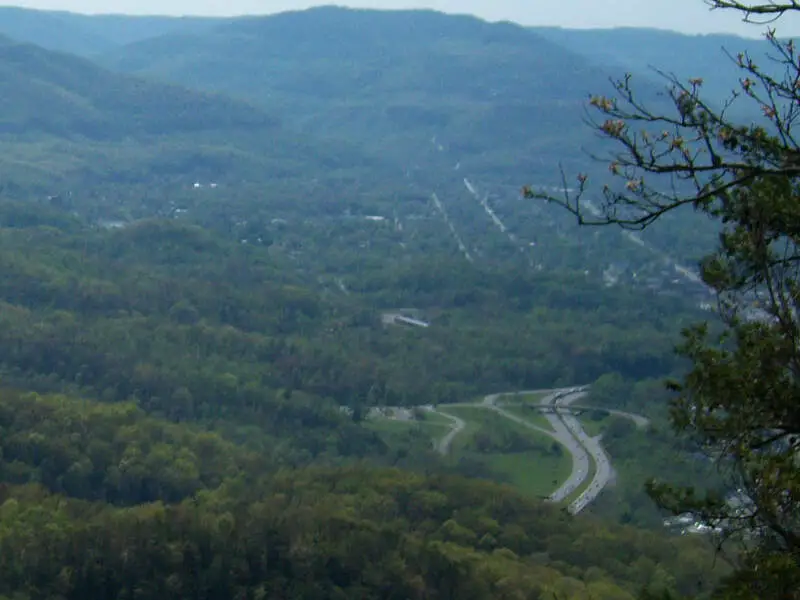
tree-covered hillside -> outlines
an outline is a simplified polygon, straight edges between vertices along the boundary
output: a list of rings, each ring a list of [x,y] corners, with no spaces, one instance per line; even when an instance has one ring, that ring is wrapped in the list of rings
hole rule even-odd
[[[609,90],[608,75],[620,68],[579,53],[586,48],[555,43],[533,31],[510,24],[490,24],[471,17],[459,17],[427,11],[380,12],[327,7],[264,17],[241,18],[198,34],[167,34],[129,45],[98,58],[104,64],[114,69],[241,97],[268,109],[301,132],[357,146],[389,163],[397,176],[429,195],[436,191],[450,211],[462,211],[462,206],[453,207],[453,197],[461,193],[465,177],[511,209],[502,215],[511,223],[522,223],[532,208],[508,206],[520,180],[555,187],[563,185],[559,167],[603,178],[606,169],[590,160],[588,153],[603,151],[582,125],[587,96]],[[679,220],[668,231],[682,240],[679,244],[660,244],[661,250],[678,254],[677,259],[695,261],[712,244],[716,231]],[[657,107],[663,102],[658,84],[649,73],[640,76],[643,95]],[[532,232],[531,223],[513,233]]]
[[[357,149],[339,144],[334,146],[288,131],[278,119],[253,106],[222,95],[193,91],[176,85],[151,82],[108,71],[87,60],[0,37],[0,150],[0,176],[6,193],[21,199],[68,192],[90,194],[103,185],[131,184],[153,189],[171,182],[190,185],[197,180],[292,182],[295,186],[308,179],[307,173],[325,170],[332,178],[353,168],[372,168],[379,178],[382,166]]]
[[[727,570],[725,564],[715,564],[703,541],[612,525],[590,518],[571,518],[552,506],[522,498],[510,488],[443,475],[421,475],[395,469],[375,469],[357,465],[335,468],[286,469],[269,454],[247,450],[189,423],[176,424],[148,416],[130,402],[111,406],[64,395],[46,396],[0,388],[0,594],[12,598],[108,599],[134,596],[146,599],[244,597],[278,598],[431,599],[634,600],[643,589],[652,594],[679,593],[702,599]]]
[[[371,151],[395,160],[399,169],[417,169],[426,155],[436,160],[438,143],[447,149],[448,160],[434,163],[451,171],[458,161],[466,173],[508,181],[511,174],[550,172],[557,160],[573,160],[565,146],[581,131],[579,120],[582,102],[590,89],[607,84],[602,72],[581,57],[526,30],[509,24],[489,24],[473,18],[450,16],[432,12],[376,12],[327,7],[300,12],[237,20],[197,35],[165,35],[128,46],[99,58],[108,66],[208,90],[222,90],[258,103],[307,131],[357,142]]]
[[[179,18],[102,14],[91,15],[59,11],[35,10],[12,6],[0,6],[0,32],[15,39],[35,44],[47,49],[89,57],[111,50],[120,46],[167,33],[202,31],[206,28],[220,24],[225,19],[188,17]]]
[[[767,41],[744,38],[732,35],[711,34],[707,35],[687,35],[675,32],[642,28],[574,29],[547,27],[532,27],[533,32],[555,43],[568,48],[621,77],[626,71],[650,78],[655,82],[662,80],[659,71],[667,75],[674,75],[684,80],[698,77],[702,78],[705,98],[720,104],[729,99],[733,91],[738,89],[738,80],[741,74],[735,60],[739,53],[746,53],[763,68],[769,70],[772,63],[768,58],[771,48]]]
[[[691,266],[712,242],[715,231],[684,227],[680,218],[669,230],[681,243],[659,243],[651,256],[640,255],[637,244],[603,233],[578,254],[564,248],[563,240],[576,247],[575,228],[552,210],[520,202],[517,185],[520,180],[559,185],[558,163],[578,168],[587,158],[574,147],[593,144],[579,123],[585,95],[607,85],[602,67],[520,27],[428,12],[376,12],[327,8],[266,17],[203,22],[177,32],[155,18],[151,37],[97,57],[106,65],[172,82],[169,88],[92,69],[88,63],[28,46],[6,44],[16,55],[7,59],[9,89],[7,127],[25,128],[25,135],[6,136],[6,191],[18,197],[72,194],[71,207],[107,221],[161,215],[197,202],[186,191],[195,181],[225,183],[224,202],[200,210],[213,213],[215,224],[251,223],[255,214],[293,221],[349,213],[439,220],[439,225],[424,232],[425,239],[450,237],[450,252],[457,252],[457,240],[443,229],[453,227],[474,259],[551,269],[562,265],[564,255],[577,258],[569,267],[596,270],[589,257],[608,258],[599,270],[628,285],[672,285],[670,258]],[[250,106],[218,96],[193,95],[175,83],[249,99]],[[60,13],[25,13],[28,18],[68,18]],[[133,19],[131,26],[143,36],[149,21]],[[100,23],[99,18],[74,16],[72,23]],[[29,139],[43,129],[51,133],[46,139]],[[318,225],[299,235],[317,237]],[[441,210],[430,203],[434,192],[441,201]],[[107,17],[122,28],[125,17]],[[63,72],[75,72],[65,82]]]
[[[661,239],[602,229],[581,237],[572,218],[520,195],[520,183],[562,187],[558,164],[584,171],[580,145],[592,145],[579,121],[587,94],[607,85],[604,66],[524,28],[423,11],[378,12],[331,8],[231,20],[106,17],[0,9],[0,88],[0,600],[144,599],[632,600],[642,594],[703,599],[726,572],[703,539],[674,536],[662,528],[663,512],[646,502],[641,483],[654,470],[688,484],[724,489],[703,464],[684,468],[698,444],[664,433],[667,395],[654,382],[687,366],[672,353],[680,327],[709,316],[698,307],[709,295],[683,267],[704,253],[708,237],[677,215]],[[521,393],[509,420],[490,400],[500,393],[592,384],[590,409],[576,408],[575,422],[604,443],[614,469],[585,515],[570,516],[572,501],[597,481],[602,462],[583,463],[532,403],[540,393]],[[545,496],[578,474],[584,479],[562,498]],[[620,421],[619,407],[638,414]]]
[[[87,60],[45,50],[35,45],[20,43],[3,36],[0,40],[0,93],[3,99],[0,133],[30,136],[38,134],[104,140],[117,140],[132,136],[175,135],[200,131],[228,131],[232,133],[254,130],[266,136],[276,131],[277,123],[261,111],[221,95],[203,94],[173,85],[152,83],[104,70]]]
[[[363,418],[371,407],[443,405],[473,401],[486,394],[591,382],[612,370],[632,379],[653,378],[681,368],[672,355],[676,328],[700,316],[686,299],[609,286],[580,272],[522,272],[510,266],[501,269],[466,263],[432,245],[430,254],[396,262],[380,252],[381,231],[371,237],[376,256],[362,261],[321,235],[308,254],[330,255],[316,263],[335,266],[341,276],[309,276],[293,253],[294,235],[278,227],[238,232],[245,244],[211,226],[202,227],[181,216],[94,226],[53,205],[2,202],[0,208],[0,375],[5,385],[41,392],[61,392],[134,407],[151,417],[208,428],[265,456],[270,465],[339,464],[356,460],[440,473],[455,473],[507,482],[503,474],[480,468],[475,461],[434,454],[433,435],[413,436],[413,428],[403,428],[403,436],[384,436]],[[616,519],[659,527],[661,516],[646,505],[637,480],[627,479],[620,500],[633,509],[602,511]],[[384,316],[410,306],[432,325],[418,330],[384,322]],[[651,453],[664,463],[693,450],[656,440]],[[368,221],[355,220],[346,240],[356,240]],[[635,411],[645,411],[652,394],[639,394]],[[19,466],[15,481],[29,481],[30,471]],[[30,427],[31,421],[17,420],[14,428]]]
[[[492,391],[591,380],[612,369],[633,377],[650,377],[675,368],[670,355],[675,324],[693,314],[687,303],[677,312],[674,300],[653,295],[645,305],[637,293],[603,287],[578,275],[524,275],[511,271],[494,272],[441,259],[367,272],[346,281],[350,293],[320,294],[281,251],[268,245],[235,243],[215,232],[175,220],[144,220],[122,228],[96,229],[59,216],[60,211],[39,207],[35,218],[24,205],[5,204],[1,233],[3,290],[2,361],[13,380],[46,387],[77,385],[86,392],[112,401],[134,397],[158,414],[184,419],[229,417],[243,424],[263,412],[264,426],[279,430],[278,413],[307,405],[302,400],[288,401],[292,390],[331,400],[318,405],[332,408],[339,404],[421,404],[460,399]],[[424,333],[383,326],[380,314],[402,306],[414,306],[430,315],[436,325]]]

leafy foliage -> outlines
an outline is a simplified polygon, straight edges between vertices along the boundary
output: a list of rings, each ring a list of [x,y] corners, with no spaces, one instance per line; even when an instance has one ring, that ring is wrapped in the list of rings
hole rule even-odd
[[[771,29],[766,33],[778,68],[762,68],[745,52],[738,56],[741,89],[730,102],[745,98],[762,111],[766,121],[743,125],[733,121],[726,110],[718,111],[702,96],[703,79],[694,77],[685,84],[675,79],[670,93],[675,109],[666,115],[654,112],[636,97],[629,76],[616,85],[620,98],[593,97],[591,103],[605,119],[596,128],[619,145],[620,150],[612,159],[609,171],[623,181],[603,187],[602,206],[600,221],[631,227],[646,227],[677,208],[688,206],[719,221],[724,228],[717,251],[704,262],[703,280],[717,294],[724,333],[716,336],[705,323],[685,330],[679,353],[693,362],[689,374],[669,386],[677,395],[672,406],[672,425],[718,461],[738,492],[728,497],[714,492],[699,494],[693,489],[653,481],[649,490],[660,504],[676,513],[692,511],[726,540],[740,543],[743,558],[739,572],[720,592],[727,597],[797,597],[797,583],[800,576],[800,483],[797,400],[798,371],[797,164],[798,143],[794,129],[798,103],[797,53],[794,41],[781,41]],[[799,10],[796,3],[743,3],[736,1],[712,0],[712,6],[737,10],[749,17],[756,15],[779,16]],[[588,177],[579,174],[580,187],[576,195],[557,201],[583,221]],[[552,199],[548,194],[528,189],[529,197]],[[664,193],[662,180],[672,183],[672,193]],[[764,307],[760,312],[752,309],[754,300]]]
[[[122,510],[53,498],[34,487],[5,488],[0,499],[3,521],[0,536],[2,593],[28,597],[44,592],[67,598],[112,598],[130,594],[153,598],[196,596],[202,598],[247,594],[288,598],[556,598],[562,596],[610,599],[631,598],[641,587],[664,591],[698,591],[698,578],[705,564],[702,547],[688,539],[663,540],[625,528],[608,528],[590,521],[571,522],[547,506],[531,504],[493,486],[454,479],[427,479],[397,471],[373,472],[351,469],[331,472],[316,470],[283,474],[253,489],[232,481],[218,491],[201,493],[195,500],[175,506],[156,504]],[[29,552],[13,552],[26,539]]]
[[[473,18],[447,16],[431,12],[409,11],[386,13],[325,7],[307,11],[233,21],[196,35],[168,35],[136,43],[102,57],[103,63],[124,72],[148,75],[202,89],[224,91],[260,104],[305,132],[317,132],[328,138],[351,141],[427,178],[431,176],[430,166],[441,165],[440,172],[452,172],[456,160],[442,160],[443,154],[436,149],[437,142],[460,162],[465,173],[507,182],[526,166],[555,155],[571,161],[567,147],[581,133],[575,122],[592,81],[603,82],[602,74],[585,60],[523,28],[508,24],[492,25]],[[535,137],[518,127],[519,122],[536,123]]]
[[[385,14],[329,8],[265,18],[212,22],[49,15],[66,36],[49,44],[70,46],[69,26],[86,33],[82,52],[118,46],[98,60],[123,70],[171,80],[171,85],[115,74],[84,60],[0,39],[0,173],[3,195],[20,201],[0,203],[0,359],[4,385],[37,392],[0,391],[0,597],[19,598],[542,598],[630,599],[644,587],[654,594],[706,594],[724,568],[710,571],[700,542],[564,516],[556,507],[526,501],[506,487],[442,475],[456,470],[475,477],[481,465],[447,465],[412,435],[395,448],[360,421],[366,406],[441,404],[491,392],[587,382],[613,370],[634,379],[660,376],[682,366],[671,354],[673,332],[698,314],[660,255],[640,257],[641,240],[600,232],[584,241],[558,213],[528,204],[505,184],[524,166],[566,153],[583,137],[571,124],[585,87],[600,79],[603,70],[520,27],[420,12]],[[558,450],[488,423],[473,438],[475,455],[500,450],[549,456]],[[660,469],[664,437],[609,429],[613,449],[649,449]],[[430,328],[406,329],[381,322],[400,307],[425,315]],[[627,488],[619,521],[653,522]],[[519,128],[520,119],[538,123],[534,139]],[[374,469],[375,463],[407,466],[416,472]],[[703,242],[697,240],[684,256],[698,255]],[[217,95],[222,90],[251,103]]]
[[[0,230],[5,309],[0,328],[4,341],[0,356],[20,380],[75,382],[97,396],[120,400],[134,396],[150,410],[178,419],[234,417],[250,419],[265,409],[274,428],[283,426],[267,406],[302,405],[302,393],[291,404],[282,399],[279,390],[290,390],[332,399],[340,403],[424,404],[451,400],[500,388],[539,387],[619,369],[634,378],[671,370],[669,329],[675,321],[655,302],[645,311],[635,295],[615,294],[653,328],[633,327],[603,309],[601,291],[588,285],[573,307],[562,290],[571,280],[549,284],[544,276],[522,281],[515,272],[490,275],[480,270],[453,270],[451,264],[384,272],[374,284],[363,276],[359,296],[319,298],[270,258],[270,249],[232,243],[209,231],[175,221],[144,221],[118,230],[89,230],[76,224],[73,234],[44,226]],[[407,301],[437,314],[438,327],[422,332],[383,327],[377,306],[396,306]],[[191,400],[176,403],[170,399],[182,387],[190,392]],[[650,353],[641,353],[636,336],[649,339]],[[578,319],[594,319],[598,328],[583,327]]]
[[[78,498],[116,504],[135,505],[154,501],[175,502],[191,496],[201,489],[215,489],[226,479],[248,473],[252,475],[266,469],[265,459],[223,441],[215,435],[148,418],[131,403],[109,405],[81,402],[62,396],[43,397],[32,393],[21,394],[6,390],[0,396],[0,479],[5,482],[22,484],[35,481],[55,492]]]

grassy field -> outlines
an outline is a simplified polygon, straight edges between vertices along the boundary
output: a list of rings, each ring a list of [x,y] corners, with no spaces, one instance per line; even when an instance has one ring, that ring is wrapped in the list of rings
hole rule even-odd
[[[481,463],[497,479],[508,483],[528,495],[538,497],[550,495],[568,476],[571,468],[571,458],[565,450],[556,444],[554,451],[554,441],[549,437],[518,424],[487,408],[478,405],[472,406],[440,407],[441,411],[463,419],[467,425],[453,441],[450,456],[453,461],[467,459]],[[406,420],[386,418],[369,419],[364,425],[382,436],[387,443],[394,444],[409,439],[409,435],[416,435],[417,443],[425,443],[439,440],[447,434],[453,422],[442,414],[425,412],[421,420]],[[549,424],[542,414],[523,407],[521,403],[502,407],[509,412],[525,419],[533,424],[549,429]]]
[[[498,404],[529,404],[533,403],[537,404],[540,403],[542,399],[548,395],[548,393],[533,393],[529,394],[512,394],[500,396],[498,399]]]
[[[531,496],[540,497],[547,496],[557,489],[568,477],[571,469],[571,463],[568,457],[564,460],[554,460],[549,457],[544,458],[534,451],[508,454],[493,453],[486,456],[487,461],[494,470],[508,478],[510,484],[522,492]]]
[[[453,441],[451,452],[452,456],[458,456],[459,452],[463,451],[470,441],[480,428],[482,421],[490,411],[486,409],[478,407],[459,407],[449,408],[445,405],[438,407],[444,412],[463,419],[466,423],[465,427],[462,431]]]
[[[571,467],[571,460],[569,455],[564,449],[557,453],[552,450],[554,442],[550,437],[528,429],[488,409],[476,406],[447,408],[446,411],[463,419],[467,424],[464,430],[453,442],[452,455],[455,460],[466,457],[483,462],[499,478],[506,481],[524,493],[534,496],[545,496],[551,493],[568,477]],[[476,436],[488,430],[499,436],[517,436],[530,442],[535,448],[519,451],[477,450],[476,445]]]
[[[364,426],[380,435],[389,443],[395,438],[407,436],[411,432],[417,432],[424,433],[432,442],[446,435],[451,425],[451,421],[440,415],[430,414],[426,414],[425,420],[406,420],[383,418],[371,419],[365,422]]]
[[[588,435],[594,437],[603,433],[614,420],[622,417],[606,414],[602,419],[596,420],[591,417],[588,413],[583,413],[578,420]]]
[[[508,405],[500,405],[504,410],[533,424],[548,430],[552,430],[552,427],[546,417],[542,413],[523,404],[513,404]]]

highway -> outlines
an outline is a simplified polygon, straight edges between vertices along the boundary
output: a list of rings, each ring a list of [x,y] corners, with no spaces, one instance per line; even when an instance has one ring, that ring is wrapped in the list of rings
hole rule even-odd
[[[572,515],[580,512],[598,496],[613,477],[613,471],[608,457],[600,443],[601,436],[593,438],[586,433],[575,416],[564,414],[557,414],[575,439],[590,456],[595,465],[595,473],[587,488],[569,504],[568,510]],[[564,395],[556,394],[552,399],[552,404],[567,406],[587,394],[584,390]]]
[[[561,416],[553,413],[544,413],[552,429],[541,427],[511,413],[498,406],[498,401],[501,397],[547,393],[542,404],[553,403],[557,396],[569,392],[571,388],[559,389],[535,390],[506,393],[493,394],[486,396],[479,404],[473,403],[451,404],[446,406],[481,406],[494,411],[506,418],[534,431],[549,436],[566,449],[572,457],[572,468],[569,477],[547,499],[553,502],[561,502],[581,486],[589,475],[590,465],[590,455],[562,420]],[[456,431],[454,435],[452,429],[442,441],[436,446],[441,449],[444,441],[448,441],[444,448],[449,449]],[[449,417],[453,416],[439,411],[439,413]]]
[[[559,502],[563,500],[582,484],[588,476],[590,465],[589,455],[565,425],[560,415],[553,413],[543,413],[551,426],[552,431],[536,426],[496,406],[497,395],[484,398],[484,403],[513,421],[523,424],[547,434],[567,449],[572,458],[572,471],[565,482],[547,498],[553,502]],[[542,399],[541,404],[552,404],[559,395],[565,393],[565,390],[548,390],[548,394]]]
[[[593,462],[595,467],[593,476],[587,487],[567,506],[568,513],[577,514],[592,503],[613,478],[614,472],[607,454],[601,444],[601,436],[592,437],[587,434],[576,417],[560,407],[581,410],[602,410],[611,414],[630,419],[639,427],[648,426],[649,420],[643,416],[618,410],[573,404],[587,395],[586,387],[523,391],[488,395],[478,402],[448,404],[441,408],[430,406],[419,407],[424,410],[437,413],[451,421],[452,425],[447,434],[435,443],[436,451],[445,456],[451,451],[453,441],[466,427],[465,420],[447,412],[447,408],[468,407],[479,407],[491,410],[522,426],[552,438],[568,451],[572,459],[572,469],[568,478],[547,499],[552,502],[561,502],[570,496],[586,482]],[[539,426],[504,409],[497,401],[505,397],[531,394],[545,394],[538,405],[544,409],[542,413],[552,429]]]
[[[608,414],[632,420],[637,427],[641,428],[645,427],[651,423],[649,419],[641,415],[620,410],[581,405],[568,404],[570,405],[560,404],[566,409],[568,405],[569,410],[560,410],[559,407],[554,407],[550,412],[555,411],[561,414],[569,414],[570,411],[588,411],[599,410]],[[544,411],[548,410],[548,407],[540,406],[540,410]]]

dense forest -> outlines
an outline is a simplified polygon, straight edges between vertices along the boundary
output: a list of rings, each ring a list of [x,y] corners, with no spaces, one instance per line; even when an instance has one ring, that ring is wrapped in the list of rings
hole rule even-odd
[[[245,451],[208,432],[148,417],[131,403],[108,406],[62,396],[4,393],[0,394],[0,472],[5,482],[0,489],[1,591],[9,597],[58,598],[176,597],[389,598],[554,598],[631,598],[642,589],[698,594],[708,590],[725,568],[714,568],[705,544],[697,538],[664,539],[664,535],[565,516],[556,508],[523,499],[511,489],[447,476],[421,476],[398,470],[378,470],[355,466],[333,469],[288,470],[275,467],[263,454]]]
[[[342,413],[338,406],[417,405],[454,402],[493,392],[591,381],[612,370],[631,378],[653,377],[679,367],[671,352],[674,328],[694,313],[675,313],[672,298],[654,295],[646,306],[635,293],[589,285],[581,276],[532,275],[465,268],[450,261],[382,272],[381,278],[361,277],[361,288],[346,295],[319,295],[283,264],[269,246],[234,243],[217,233],[173,220],[145,220],[124,228],[90,227],[62,211],[7,202],[3,206],[1,240],[3,277],[0,358],[4,382],[23,389],[78,394],[106,402],[133,402],[149,414],[175,422],[198,422],[231,440],[275,455],[281,464],[302,465],[314,461],[340,462],[345,457],[427,468],[433,466],[425,443],[398,450]],[[423,332],[384,325],[381,307],[419,306],[433,317],[434,326]],[[469,475],[468,465],[455,470]]]
[[[644,480],[657,473],[684,485],[727,491],[727,484],[692,442],[669,431],[664,377],[684,373],[688,364],[673,353],[681,327],[714,318],[710,293],[694,273],[720,230],[685,211],[666,217],[662,228],[642,233],[604,229],[579,232],[574,220],[554,207],[524,199],[518,188],[532,179],[552,187],[568,186],[557,170],[587,164],[576,148],[598,149],[579,123],[587,92],[603,86],[620,63],[558,33],[421,11],[373,12],[329,7],[262,18],[223,19],[99,16],[0,8],[0,600],[222,598],[633,600],[642,597],[706,599],[731,569],[704,536],[676,535],[644,491]],[[566,447],[478,407],[491,394],[570,387],[589,385],[580,423],[603,443],[614,467],[613,481],[582,515],[569,514],[566,503],[543,501],[570,472]],[[450,452],[443,444],[452,425],[442,416],[449,407],[468,421]],[[659,102],[657,81],[642,73],[645,96]],[[521,405],[514,413],[543,428],[544,417]],[[388,410],[408,410],[409,420],[375,417]],[[625,411],[647,422],[642,427],[612,411]],[[397,324],[397,314],[421,326]],[[513,463],[524,477],[502,469]]]

